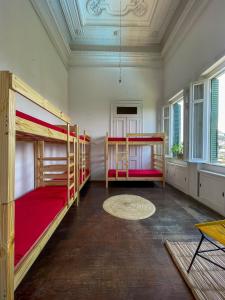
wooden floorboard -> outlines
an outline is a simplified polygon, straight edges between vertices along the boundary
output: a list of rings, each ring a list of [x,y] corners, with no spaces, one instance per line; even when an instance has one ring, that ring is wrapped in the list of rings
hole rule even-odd
[[[150,183],[145,184],[140,182],[130,183],[123,182],[119,183],[110,183],[110,189],[106,190],[103,183],[90,183],[82,192],[80,204],[78,208],[74,206],[69,212],[17,290],[15,300],[22,300],[73,300],[140,300],[193,299],[192,295],[179,274],[164,246],[164,240],[198,240],[199,234],[193,226],[196,223],[220,218],[220,216],[189,197],[168,186],[163,191],[159,185],[154,186]],[[156,214],[149,218],[139,221],[126,221],[111,216],[103,211],[102,204],[107,197],[118,194],[135,194],[151,200],[156,205]]]

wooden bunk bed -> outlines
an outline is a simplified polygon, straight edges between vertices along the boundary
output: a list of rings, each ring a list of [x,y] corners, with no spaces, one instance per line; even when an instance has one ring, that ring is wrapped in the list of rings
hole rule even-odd
[[[1,160],[0,169],[0,282],[0,299],[11,300],[14,298],[14,291],[21,281],[71,206],[77,200],[79,193],[79,171],[78,167],[79,143],[77,126],[71,126],[69,117],[62,112],[30,87],[15,75],[7,71],[2,71],[0,74],[0,105],[1,109],[0,120],[0,131],[1,143],[0,156]],[[15,175],[15,154],[16,140],[31,141],[34,143],[35,160],[35,188],[15,201],[14,197]],[[66,123],[66,127],[54,125],[43,121],[16,110],[16,94],[19,94]],[[48,143],[59,143],[64,145],[66,152],[65,157],[46,157],[44,149]]]
[[[85,130],[84,133],[81,135],[79,135],[79,172],[80,176],[79,181],[79,189],[80,191],[89,179],[90,177],[90,147],[91,139],[89,135],[88,135]]]
[[[105,144],[105,162],[106,188],[108,188],[108,182],[111,181],[161,181],[164,188],[165,184],[165,153],[164,155],[165,147],[165,137],[164,133],[143,133],[139,134],[127,134],[126,137],[110,137],[106,133]],[[151,147],[151,165],[149,169],[129,169],[129,149],[133,146],[139,147],[142,146],[147,146]],[[113,163],[115,165],[112,167]]]

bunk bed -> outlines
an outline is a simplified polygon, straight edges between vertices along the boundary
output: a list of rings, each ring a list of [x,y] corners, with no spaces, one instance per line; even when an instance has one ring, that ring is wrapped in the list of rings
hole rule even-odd
[[[142,133],[138,134],[127,134],[126,137],[111,137],[106,134],[105,143],[105,164],[106,188],[108,188],[108,181],[158,181],[162,182],[163,188],[165,185],[165,156],[164,152],[165,146],[165,137],[164,133]],[[140,147],[142,146],[149,146],[151,149],[151,165],[149,169],[133,169],[129,168],[130,160],[129,155],[130,151],[130,147]]]
[[[78,199],[79,193],[79,171],[78,167],[79,151],[79,142],[77,126],[71,126],[69,117],[62,112],[15,75],[7,71],[2,71],[0,74],[0,104],[1,108],[0,119],[0,132],[1,144],[0,155],[1,159],[0,170],[0,284],[0,299],[12,300],[14,297],[14,291],[17,287],[54,232],[73,203]],[[34,146],[35,168],[35,178],[34,189],[26,194],[15,200],[14,197],[15,175],[15,154],[16,140],[29,141],[33,142]],[[64,122],[65,126],[51,124],[33,117],[20,111],[16,111],[16,93],[21,95]],[[48,143],[55,144],[62,144],[65,149],[66,155],[57,157],[47,157],[45,154],[45,147]]]
[[[85,130],[84,133],[81,135],[79,135],[79,179],[79,190],[81,190],[89,179],[90,177],[90,147],[91,139],[89,135],[88,135]]]

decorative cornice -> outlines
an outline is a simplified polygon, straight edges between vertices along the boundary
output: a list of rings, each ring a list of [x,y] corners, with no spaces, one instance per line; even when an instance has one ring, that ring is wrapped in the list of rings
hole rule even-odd
[[[54,6],[52,5],[56,4],[56,2],[49,0],[45,1],[41,0],[30,0],[31,3],[33,7],[40,19],[42,24],[44,27],[52,43],[66,68],[68,68],[68,65],[71,52],[69,45],[69,42],[67,38],[68,34],[64,31],[62,33],[62,28],[59,27],[55,18],[55,12],[53,13]]]
[[[70,40],[70,35],[73,31],[77,41],[79,38],[78,32],[82,26],[79,18],[78,23],[72,23],[73,20],[68,21],[71,18],[71,14],[68,10],[68,4],[73,3],[73,8],[77,16],[79,17],[79,11],[74,0],[62,0],[58,1],[52,0],[30,0],[46,31],[58,54],[65,65],[67,67],[71,65],[74,66],[117,66],[119,61],[119,53],[114,49],[105,49],[110,51],[104,51],[103,47],[100,51],[89,51],[90,49],[89,45],[80,45],[82,51],[71,51]],[[161,56],[166,61],[176,50],[202,12],[203,12],[210,0],[186,0],[184,8],[180,14],[178,19],[172,29],[167,32],[168,37],[163,45],[156,42],[152,44],[133,51],[129,47],[123,51],[122,56],[123,66],[157,66],[161,65]],[[65,20],[65,18],[71,27],[69,32]],[[101,46],[95,45],[91,50],[92,50]],[[61,5],[63,12],[58,9],[61,3]],[[137,1],[139,3],[145,3],[142,1]],[[103,3],[103,0],[96,2]],[[155,47],[154,45],[161,46],[159,47]],[[91,0],[87,2],[91,4]],[[158,52],[156,53],[156,48]]]
[[[71,55],[70,64],[71,67],[81,66],[86,67],[118,67],[120,60],[120,52],[98,51],[84,51],[86,52],[78,51],[72,51]],[[157,69],[162,67],[162,62],[160,53],[137,52],[131,53],[133,52],[121,52],[122,67],[146,67],[157,68]]]
[[[95,51],[100,52],[116,52],[120,51],[120,46],[112,46],[98,45],[92,46],[94,45],[71,45],[71,50],[74,51],[78,51],[83,52],[87,51],[91,53],[91,52]],[[157,43],[152,43],[154,44],[150,44],[144,47],[140,46],[123,46],[122,44],[121,50],[122,52],[139,53],[155,53],[160,54],[161,49],[159,44]]]
[[[67,23],[72,39],[75,40],[77,36],[81,34],[82,32],[82,27],[78,10],[77,6],[76,1],[72,0],[59,0]],[[75,15],[75,19],[74,17]]]
[[[106,11],[108,15],[115,16],[124,16],[131,12],[135,15],[135,16],[140,17],[146,14],[148,7],[144,0],[138,0],[134,1],[130,0],[130,3],[122,6],[121,12],[120,14],[120,9],[116,10],[113,10],[108,0],[87,0],[86,7],[90,15],[99,16],[101,15],[103,11]]]

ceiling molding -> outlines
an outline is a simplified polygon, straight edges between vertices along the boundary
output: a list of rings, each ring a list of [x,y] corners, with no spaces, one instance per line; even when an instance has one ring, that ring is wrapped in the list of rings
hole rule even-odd
[[[69,58],[70,58],[71,50],[69,46],[68,35],[65,28],[64,27],[64,31],[62,27],[59,27],[55,18],[56,14],[55,16],[56,10],[53,14],[54,5],[54,1],[48,0],[30,0],[31,3],[34,9],[39,17],[41,22],[45,29],[52,43],[66,68],[68,68]],[[52,4],[53,2],[53,5],[49,5]]]
[[[72,51],[70,61],[70,66],[73,67],[81,66],[84,67],[119,67],[120,59],[120,52],[98,51]],[[157,68],[157,69],[162,67],[162,62],[161,55],[158,53],[134,52],[122,52],[121,55],[122,67],[146,67]]]
[[[120,51],[120,46],[109,46],[95,45],[97,46],[89,45],[80,45],[74,46],[76,45],[71,45],[71,50],[74,51],[83,51],[81,52],[88,51],[103,51],[116,52]],[[141,46],[133,46],[126,47],[128,46],[122,46],[121,48],[122,52],[126,52],[151,53],[157,53],[159,54],[161,50],[161,48],[159,44],[153,43],[155,44],[149,44],[149,45],[144,47],[144,48]]]
[[[186,36],[195,22],[203,12],[206,8],[210,0],[200,0],[202,1],[194,0],[188,0],[186,5],[177,21],[175,25],[169,34],[167,39],[162,47],[161,54],[164,59],[164,60],[168,60],[169,58],[175,51],[179,45]]]
[[[121,5],[121,10],[120,12],[120,8],[116,10],[113,10],[111,6],[109,1],[103,0],[88,0],[86,6],[87,10],[90,15],[99,16],[101,15],[103,11],[106,11],[106,13],[112,16],[125,16],[131,12],[135,15],[135,16],[140,17],[146,14],[148,7],[148,6],[145,2],[145,0],[140,0],[132,1],[131,0],[129,4],[126,3]]]
[[[123,16],[121,25],[125,30],[128,26],[130,28],[141,27],[146,30],[151,31],[161,31],[161,28],[166,27],[168,22],[170,18],[170,13],[171,9],[176,7],[178,2],[182,0],[144,0],[149,3],[146,6],[146,13],[138,16],[134,14],[128,13],[126,7],[121,14]],[[101,14],[90,14],[86,5],[90,2],[87,0],[75,0],[79,9],[81,21],[83,27],[100,26],[102,28],[103,26],[112,27],[120,27],[120,12],[114,8],[115,12],[113,14],[113,10],[111,7],[111,13],[105,13],[105,10],[101,10]],[[109,6],[111,1],[107,0],[92,0],[95,2],[99,2],[104,1],[103,5]],[[128,1],[132,2],[140,2],[140,0],[123,0],[124,3]],[[139,3],[131,5],[139,5]],[[111,0],[112,4],[115,1]],[[153,26],[157,26],[157,28],[153,27]]]
[[[104,17],[101,22],[100,26],[89,26],[84,24],[84,5],[92,1],[79,2],[82,0],[30,0],[44,27],[53,45],[66,67],[73,66],[86,66],[89,64],[92,66],[118,66],[118,61],[119,37],[117,32],[113,26],[110,33],[110,19],[106,25]],[[155,66],[161,64],[161,58],[165,61],[172,55],[183,40],[195,22],[206,7],[210,0],[180,0],[178,7],[174,3],[167,15],[160,24],[153,23],[158,21],[165,14],[164,10],[168,10],[170,2],[163,2],[159,0],[155,0],[150,2],[152,6],[145,19],[134,17],[141,20],[134,27],[130,27],[131,32],[125,41],[125,35],[123,38],[122,52],[124,66]],[[157,31],[148,31],[149,26],[142,26],[144,22],[150,22],[153,27],[157,28]],[[92,15],[88,22],[94,20]],[[172,16],[173,23],[169,22]],[[141,42],[146,40],[146,45]],[[110,3],[108,0],[103,3]],[[99,4],[102,0],[97,1]],[[101,30],[98,34],[99,27]],[[158,13],[154,12],[158,9]],[[82,8],[79,4],[82,3]],[[166,24],[168,28],[166,31]]]
[[[72,39],[75,40],[77,36],[81,34],[83,30],[82,29],[78,8],[75,0],[59,0],[68,26]],[[74,17],[75,15],[75,19]]]

